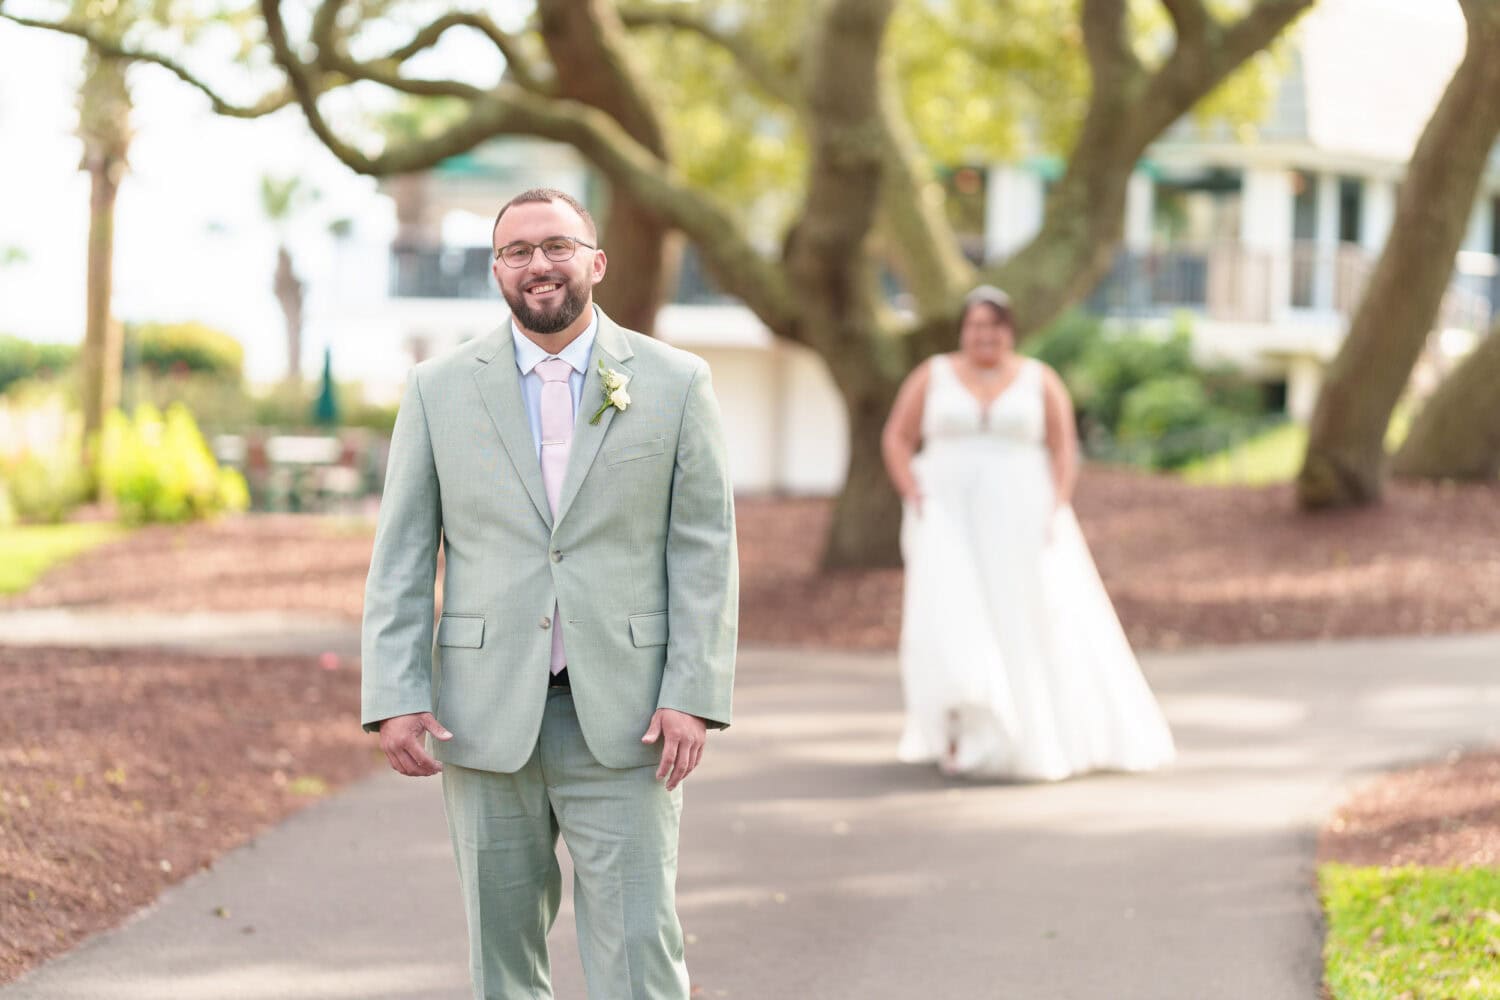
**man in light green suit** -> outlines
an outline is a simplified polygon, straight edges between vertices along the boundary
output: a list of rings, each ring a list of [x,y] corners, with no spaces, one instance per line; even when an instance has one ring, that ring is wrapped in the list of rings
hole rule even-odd
[[[541,188],[513,198],[496,217],[493,272],[513,315],[506,327],[413,368],[397,418],[365,600],[363,630],[363,719],[398,772],[416,777],[442,772],[445,805],[467,911],[475,998],[543,1000],[552,996],[545,938],[561,898],[556,842],[560,834],[573,860],[579,942],[590,1000],[687,1000],[689,986],[674,898],[682,781],[699,764],[708,730],[729,725],[737,624],[737,568],[732,497],[717,406],[701,359],[615,325],[591,301],[608,263],[586,209],[564,193]],[[444,554],[443,611],[434,631],[434,585],[440,540]]]

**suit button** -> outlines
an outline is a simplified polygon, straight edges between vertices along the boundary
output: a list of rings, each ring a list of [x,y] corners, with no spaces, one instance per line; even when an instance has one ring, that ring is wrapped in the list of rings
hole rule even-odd
[[[560,563],[563,558],[563,553],[559,550],[553,550],[550,555],[552,563]]]
[[[539,627],[544,630],[551,628],[551,619],[548,617],[542,617],[539,623]]]

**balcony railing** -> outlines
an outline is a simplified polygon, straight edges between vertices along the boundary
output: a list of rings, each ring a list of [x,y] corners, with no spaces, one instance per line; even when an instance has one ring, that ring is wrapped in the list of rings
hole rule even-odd
[[[499,294],[490,270],[492,252],[488,247],[471,248],[393,248],[391,252],[389,291],[392,298],[498,298]]]
[[[1145,319],[1187,310],[1221,322],[1271,323],[1291,309],[1352,316],[1373,270],[1375,260],[1365,249],[1349,243],[1331,247],[1299,242],[1283,253],[1254,250],[1233,242],[1145,251],[1122,249],[1085,303],[1089,311],[1117,318]],[[390,260],[390,295],[395,298],[499,298],[490,269],[491,250],[479,248],[392,249]],[[1484,331],[1493,322],[1500,299],[1500,260],[1488,254],[1465,251],[1459,255],[1455,272],[1444,296],[1438,326]],[[737,301],[717,288],[691,245],[685,249],[672,300],[679,304],[731,304]],[[886,291],[894,298],[899,290],[891,278]]]
[[[1200,246],[1181,246],[1149,251],[1120,250],[1110,270],[1086,300],[1086,308],[1101,315],[1140,320],[1187,309],[1219,321],[1260,323],[1272,321],[1290,309],[1336,314],[1347,320],[1358,306],[1374,268],[1375,258],[1363,248],[1349,243],[1332,247],[1298,242],[1283,254],[1255,250],[1230,242]],[[1461,252],[1441,306],[1438,326],[1483,330],[1493,321],[1500,298],[1500,262],[1490,254]]]

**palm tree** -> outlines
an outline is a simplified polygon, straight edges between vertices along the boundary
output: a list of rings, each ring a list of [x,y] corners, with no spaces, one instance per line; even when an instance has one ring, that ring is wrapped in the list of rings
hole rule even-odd
[[[79,120],[77,133],[84,146],[79,168],[89,173],[91,188],[89,234],[87,256],[86,326],[81,360],[84,380],[83,403],[86,438],[101,427],[104,414],[119,404],[123,348],[123,328],[111,314],[115,206],[119,188],[128,167],[128,153],[132,134],[130,120],[132,105],[127,79],[128,61],[90,46],[85,59],[85,73],[78,100]],[[101,15],[88,0],[80,0],[76,14],[117,22],[125,20],[126,6],[117,4]],[[124,25],[113,23],[107,27],[118,30]]]
[[[262,210],[278,233],[277,261],[274,280],[274,290],[284,316],[287,340],[287,364],[285,380],[289,385],[299,385],[301,377],[302,329],[305,284],[296,274],[288,244],[288,230],[291,222],[307,203],[320,197],[318,191],[305,186],[300,178],[294,176],[281,178],[263,174],[260,187]]]

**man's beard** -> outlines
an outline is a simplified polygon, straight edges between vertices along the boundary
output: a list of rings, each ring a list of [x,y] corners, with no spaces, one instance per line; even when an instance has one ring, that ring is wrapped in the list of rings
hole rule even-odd
[[[565,329],[578,318],[587,303],[587,299],[582,282],[569,282],[561,278],[552,279],[564,287],[564,298],[558,305],[549,309],[534,309],[526,303],[524,289],[514,295],[502,289],[516,321],[524,328],[538,334],[556,333]],[[546,282],[533,280],[532,285]]]

